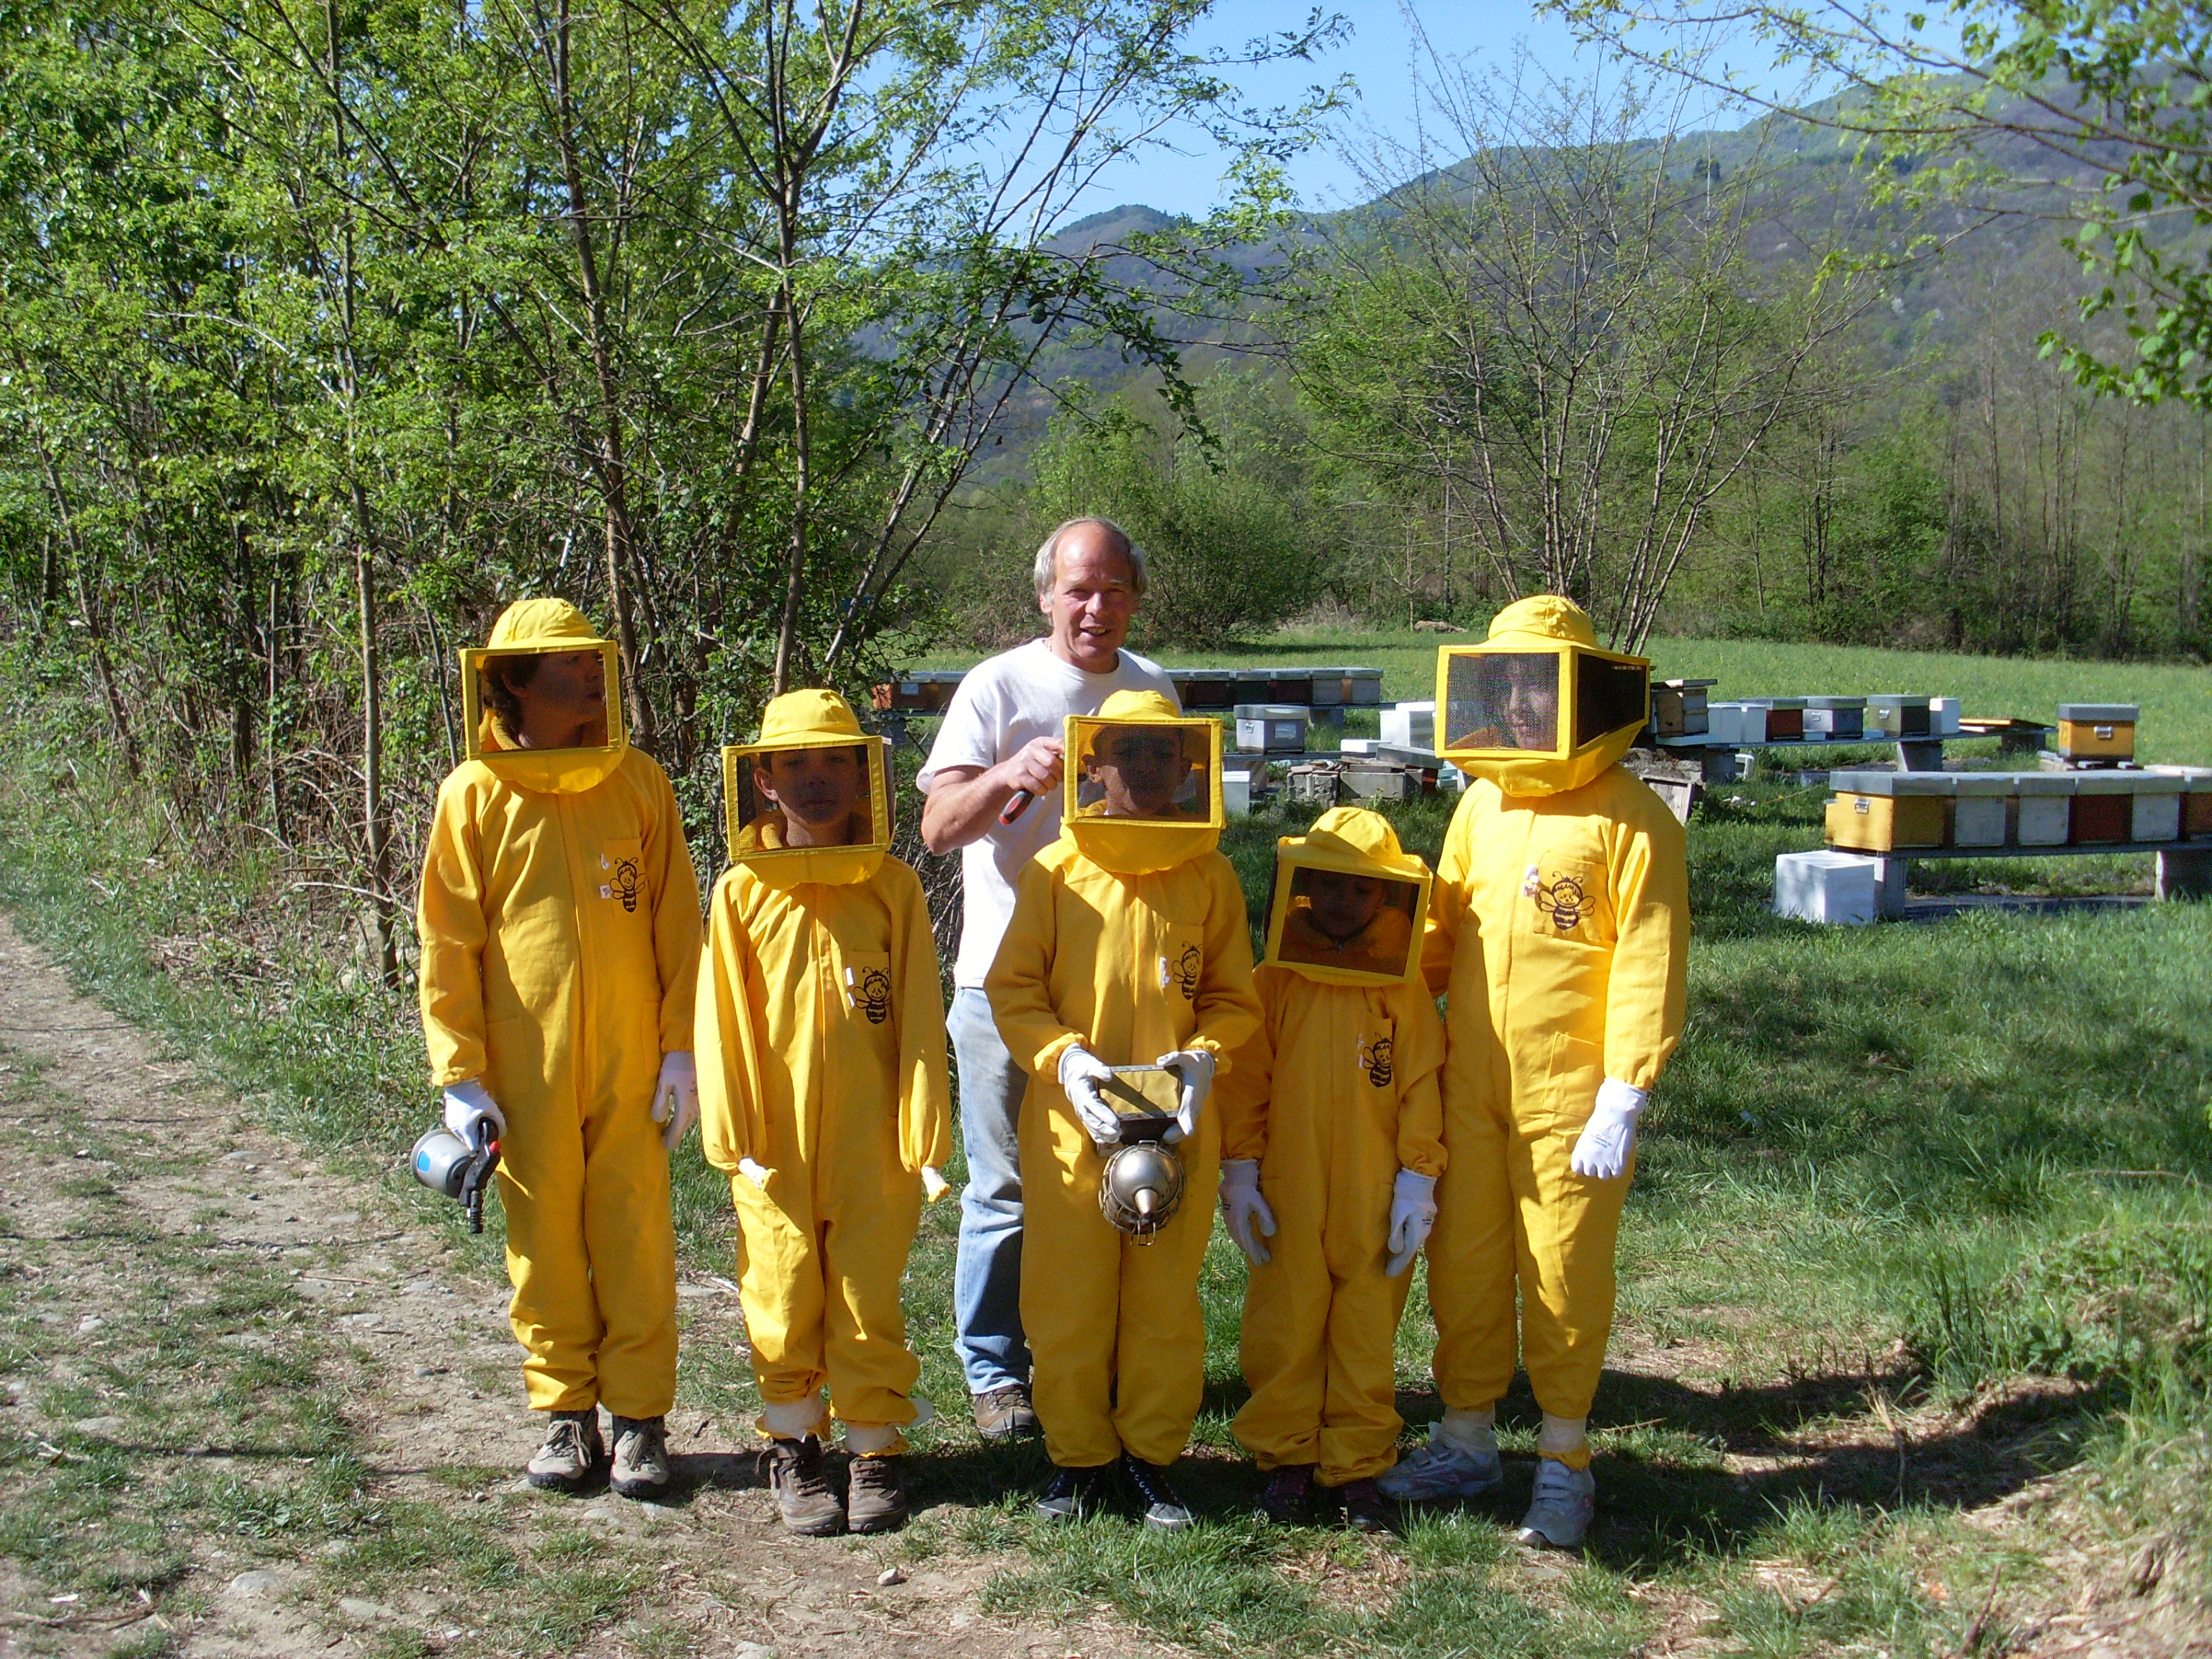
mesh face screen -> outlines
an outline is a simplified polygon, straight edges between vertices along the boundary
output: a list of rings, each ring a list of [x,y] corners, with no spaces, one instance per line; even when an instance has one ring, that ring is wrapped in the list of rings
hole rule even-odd
[[[794,846],[871,846],[889,841],[889,825],[878,826],[867,745],[824,745],[815,747],[750,750],[738,755],[732,781],[741,841],[755,850],[774,850]],[[802,840],[794,844],[792,827],[795,820]]]
[[[1545,754],[1559,752],[1559,657],[1552,653],[1485,653],[1459,654],[1449,658],[1439,749],[1449,750],[1522,750]]]
[[[603,749],[610,744],[607,704],[617,690],[610,654],[597,646],[570,651],[517,651],[488,654],[479,659],[473,688],[479,708],[493,714],[501,747],[519,747],[526,708],[550,708],[556,720],[565,709],[586,714],[582,728],[568,744],[530,744],[534,752]]]
[[[1184,726],[1098,721],[1079,726],[1075,811],[1081,816],[1184,823],[1207,823],[1212,814],[1211,753],[1204,734]]]
[[[1575,745],[1577,750],[1607,733],[1632,725],[1640,726],[1649,715],[1649,669],[1617,663],[1585,654],[1577,656]]]
[[[1419,907],[1419,886],[1416,882],[1302,866],[1291,870],[1290,896],[1275,952],[1279,962],[1315,965],[1396,980],[1405,977],[1415,945],[1413,921]]]

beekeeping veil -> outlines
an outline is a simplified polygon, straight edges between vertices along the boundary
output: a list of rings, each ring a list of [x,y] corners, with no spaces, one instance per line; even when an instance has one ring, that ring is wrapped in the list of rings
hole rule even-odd
[[[1437,698],[1437,750],[1443,757],[1515,796],[1539,796],[1564,793],[1589,784],[1622,758],[1649,716],[1649,664],[1645,659],[1600,648],[1588,615],[1566,598],[1542,594],[1521,600],[1498,613],[1484,644],[1440,650]]]
[[[1210,719],[1184,717],[1158,692],[1123,690],[1109,696],[1097,715],[1069,715],[1065,728],[1063,830],[1089,859],[1117,874],[1139,874],[1168,869],[1215,848],[1224,820],[1221,790],[1220,726]]]
[[[732,863],[744,863],[772,887],[787,888],[807,883],[844,884],[866,880],[877,872],[891,841],[892,825],[884,739],[864,734],[848,703],[834,691],[811,690],[787,693],[768,705],[757,741],[722,750],[726,830]]]

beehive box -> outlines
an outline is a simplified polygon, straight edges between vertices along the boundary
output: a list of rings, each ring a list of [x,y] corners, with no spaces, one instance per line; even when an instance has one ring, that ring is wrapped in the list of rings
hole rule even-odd
[[[2145,772],[2132,775],[2130,840],[2138,843],[2154,843],[2179,840],[2183,833],[2185,780]]]
[[[1377,707],[1382,703],[1382,672],[1381,669],[1354,667],[1345,671],[1344,702],[1348,705],[1358,707]]]
[[[2212,768],[2175,766],[2159,766],[2147,769],[2148,774],[2170,778],[2179,783],[2182,790],[2180,836],[2186,838],[2212,836]]]
[[[1708,693],[1715,680],[1677,679],[1652,682],[1650,722],[1656,737],[1678,737],[1705,733],[1709,728]]]
[[[2076,776],[2066,774],[2017,773],[2010,775],[2015,806],[2014,811],[2014,840],[2021,846],[2061,846],[2068,842]]]
[[[1868,737],[1878,735],[1892,738],[1926,737],[1931,734],[1930,698],[1907,695],[1875,695],[1866,698],[1863,729]]]
[[[1864,697],[1816,696],[1805,699],[1802,723],[1805,738],[1832,741],[1855,741],[1863,738],[1867,701]]]
[[[1801,740],[1804,735],[1805,700],[1801,698],[1749,699],[1749,705],[1765,710],[1765,728],[1763,740],[1770,742]]]
[[[1826,817],[1826,839],[1832,847],[1880,853],[1941,847],[1944,844],[1950,800],[1956,781],[1950,775],[1929,773],[1838,772],[1831,775],[1830,784],[1836,794],[1827,804]]]
[[[2002,847],[2006,842],[2015,787],[2009,775],[1964,774],[1956,775],[1951,842],[1960,847]]]
[[[2069,829],[2069,842],[2074,844],[2124,843],[2130,836],[2135,775],[2118,772],[2077,774]]]
[[[1232,816],[1249,816],[1252,809],[1256,769],[1249,767],[1224,768],[1223,774],[1223,802],[1225,814]]]
[[[965,671],[918,671],[872,688],[872,706],[879,712],[918,713],[939,713],[949,707]]]
[[[1929,701],[1929,735],[1938,737],[1957,736],[1960,732],[1962,707],[1960,699],[1954,697],[1931,697]]]
[[[1435,702],[1400,702],[1380,714],[1381,740],[1387,745],[1433,751],[1435,748]]]
[[[1737,744],[1755,744],[1765,741],[1767,709],[1762,706],[1740,701],[1709,704],[1709,735],[1717,742]]]
[[[1340,707],[1347,702],[1348,670],[1342,667],[1316,667],[1310,671],[1309,702],[1315,708]]]
[[[1231,704],[1267,702],[1271,700],[1269,670],[1236,670],[1232,676],[1232,691]]]
[[[1303,753],[1306,750],[1310,711],[1300,706],[1268,704],[1239,704],[1235,708],[1237,748],[1262,753]]]
[[[1354,799],[1404,800],[1421,793],[1421,779],[1412,769],[1378,761],[1346,760],[1340,778],[1343,793]]]
[[[1775,868],[1773,911],[1778,915],[1824,924],[1868,925],[1875,921],[1876,910],[1875,865],[1872,859],[1851,854],[1818,850],[1778,855]]]
[[[1176,670],[1172,675],[1185,710],[1217,710],[1232,708],[1235,699],[1236,672],[1230,670],[1206,669]]]
[[[1270,702],[1309,706],[1314,700],[1315,671],[1278,668],[1268,671],[1265,700]]]
[[[2140,711],[2136,705],[2070,703],[2057,706],[2058,725],[2055,744],[2057,753],[2068,759],[2129,760],[2134,757],[2136,728]]]

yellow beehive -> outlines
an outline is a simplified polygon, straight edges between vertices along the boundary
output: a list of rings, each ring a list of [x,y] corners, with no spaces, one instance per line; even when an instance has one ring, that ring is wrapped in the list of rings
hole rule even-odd
[[[1929,773],[1837,772],[1829,780],[1836,793],[1826,810],[1826,840],[1833,847],[1874,852],[1939,848],[1945,844],[1951,795],[1955,792],[1955,779],[1947,775]]]
[[[2057,707],[2058,726],[2056,742],[2057,753],[2066,759],[2132,760],[2139,707],[2133,705],[2104,704],[2062,704]]]

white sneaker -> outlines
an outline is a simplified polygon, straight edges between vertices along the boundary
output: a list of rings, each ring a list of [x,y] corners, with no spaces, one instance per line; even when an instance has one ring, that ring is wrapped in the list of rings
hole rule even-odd
[[[1502,1465],[1498,1452],[1477,1453],[1431,1439],[1378,1477],[1376,1483],[1383,1495],[1403,1503],[1474,1498],[1495,1489],[1503,1480]]]
[[[1549,1456],[1539,1461],[1530,1507],[1521,1524],[1516,1539],[1523,1546],[1572,1548],[1581,1544],[1594,1516],[1595,1477],[1588,1468],[1576,1470]]]

